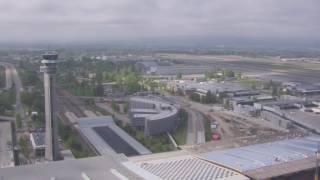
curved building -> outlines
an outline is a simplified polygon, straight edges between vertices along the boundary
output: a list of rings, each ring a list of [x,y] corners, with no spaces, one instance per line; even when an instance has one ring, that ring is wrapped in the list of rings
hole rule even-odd
[[[130,107],[129,114],[132,126],[145,131],[145,135],[154,135],[166,132],[171,131],[177,128],[179,122],[179,118],[178,111],[179,113],[179,108],[159,98],[151,96],[138,96],[134,97],[131,97],[129,105]]]

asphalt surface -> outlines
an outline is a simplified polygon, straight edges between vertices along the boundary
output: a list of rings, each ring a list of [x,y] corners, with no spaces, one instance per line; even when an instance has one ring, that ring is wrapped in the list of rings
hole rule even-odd
[[[188,101],[181,97],[175,96],[173,96],[169,94],[167,94],[165,98],[172,103],[180,105],[181,107],[187,111],[188,115],[188,124],[187,141],[186,145],[203,144],[205,143],[205,131],[203,121],[203,116],[204,112],[207,112],[208,108],[201,109],[201,111],[200,111],[192,106],[194,106],[191,101]]]
[[[213,69],[219,68],[226,69],[233,69],[231,70],[242,72],[246,75],[257,77],[262,79],[280,81],[297,81],[308,84],[320,83],[320,71],[316,68],[319,68],[319,64],[304,62],[297,62],[291,61],[287,62],[283,62],[279,59],[275,58],[260,58],[238,57],[225,56],[197,55],[179,55],[179,57],[175,57],[175,55],[169,55],[168,58],[176,60],[183,64],[187,64],[192,65],[195,67],[200,66],[207,66]]]
[[[187,141],[187,145],[200,144],[206,143],[205,142],[204,130],[203,121],[203,116],[198,112],[194,110],[189,108],[185,108],[188,114],[188,126]]]
[[[20,78],[18,73],[16,69],[13,64],[2,62],[0,62],[0,65],[5,67],[6,71],[6,85],[5,89],[11,89],[14,83],[16,90],[16,99],[15,112],[20,114],[22,119],[26,118],[25,117],[25,113],[21,102],[21,92],[23,92],[23,86]]]

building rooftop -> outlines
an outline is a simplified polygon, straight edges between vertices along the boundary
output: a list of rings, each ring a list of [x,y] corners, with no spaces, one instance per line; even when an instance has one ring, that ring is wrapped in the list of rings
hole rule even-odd
[[[268,143],[254,145],[230,149],[218,151],[215,151],[203,154],[202,157],[206,160],[234,169],[246,175],[248,171],[251,175],[259,170],[261,176],[266,176],[269,178],[283,174],[289,174],[293,167],[297,169],[296,162],[310,161],[306,159],[311,159],[315,157],[315,152],[317,151],[318,143],[320,143],[320,136],[311,136],[297,139],[285,140]],[[284,172],[286,169],[273,168],[273,171],[263,171],[264,168],[280,167],[285,165],[288,172]],[[306,170],[302,168],[305,166],[301,166],[301,169],[295,170],[297,171]],[[262,172],[267,173],[263,175]]]
[[[79,118],[79,127],[81,132],[95,148],[101,155],[113,153],[124,153],[127,155],[150,154],[151,152],[141,144],[129,135],[115,124],[111,116],[102,116],[98,117]]]
[[[140,167],[144,169],[152,174],[157,176],[165,180],[180,179],[193,180],[197,179],[206,180],[213,180],[218,179],[231,180],[247,180],[248,178],[235,171],[212,163],[201,159],[183,152],[182,153],[178,152],[163,153],[151,155],[147,155],[140,157],[134,157],[130,160]]]
[[[239,92],[244,91],[249,92],[250,89],[247,88],[237,83],[233,83],[227,82],[221,83],[212,81],[204,82],[186,81],[180,81],[178,82],[172,82],[175,84],[179,87],[184,89],[186,90],[191,89],[195,89],[206,92],[206,91],[217,92]]]
[[[58,161],[40,164],[32,165],[28,165],[11,168],[6,168],[0,169],[0,179],[5,180],[53,180],[51,179],[60,180],[107,180],[132,179],[136,180],[149,179],[156,179],[158,178],[140,168],[132,165],[128,167],[128,163],[130,164],[124,156],[120,155],[106,155],[108,156],[103,156],[88,158],[73,160]]]
[[[130,101],[147,103],[149,104],[153,104],[154,106],[154,108],[153,109],[147,108],[138,108],[140,109],[135,108],[131,108],[130,110],[134,115],[132,116],[137,117],[144,117],[148,119],[146,120],[157,120],[172,116],[178,112],[178,108],[168,102],[167,102],[162,99],[151,96],[135,96],[137,97],[132,97],[131,96]]]
[[[4,121],[0,120],[0,168],[9,167],[15,166],[14,165],[14,161],[13,152],[12,141],[11,122],[9,121]],[[0,176],[1,178],[1,174],[0,172]]]
[[[33,132],[35,133],[30,133],[30,138],[33,149],[44,148],[45,148],[45,133],[43,132]]]
[[[304,112],[298,109],[289,109],[281,111],[284,112],[285,116],[296,123],[320,133],[320,123],[319,118],[320,120],[320,115],[315,113],[309,112]]]

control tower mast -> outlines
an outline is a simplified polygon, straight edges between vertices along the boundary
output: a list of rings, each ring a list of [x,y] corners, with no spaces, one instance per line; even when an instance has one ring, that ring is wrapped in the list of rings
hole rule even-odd
[[[59,159],[59,154],[58,139],[57,141],[58,136],[56,114],[55,90],[55,76],[57,69],[57,64],[58,54],[56,53],[47,53],[43,55],[43,60],[40,62],[44,65],[40,67],[40,71],[44,73],[44,81],[45,103],[45,119],[46,123],[45,142],[45,159],[48,161],[55,161]]]

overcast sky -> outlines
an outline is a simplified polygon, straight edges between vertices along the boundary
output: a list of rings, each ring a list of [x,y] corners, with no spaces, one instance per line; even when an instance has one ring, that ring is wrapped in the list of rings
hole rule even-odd
[[[33,42],[50,41],[62,42],[77,41],[101,41],[131,39],[169,37],[183,36],[188,37],[238,37],[261,38],[320,39],[320,0],[0,0],[0,41],[4,42],[25,41]]]

